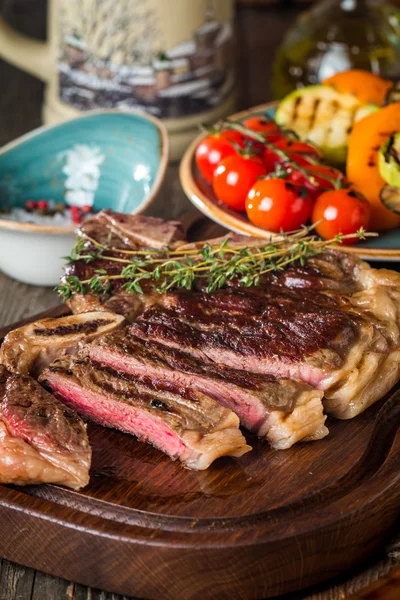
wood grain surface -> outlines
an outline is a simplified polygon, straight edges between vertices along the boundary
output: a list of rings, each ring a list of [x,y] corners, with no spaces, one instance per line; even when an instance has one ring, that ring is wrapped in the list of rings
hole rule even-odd
[[[355,419],[343,422],[331,420],[329,437],[314,443],[298,445],[287,451],[274,452],[263,442],[249,435],[248,440],[254,450],[238,460],[223,458],[204,472],[187,471],[150,446],[122,433],[89,424],[88,432],[93,454],[90,484],[81,493],[54,486],[0,487],[0,554],[12,560],[88,585],[145,598],[225,599],[270,597],[293,592],[336,576],[371,555],[390,536],[391,528],[400,513],[398,500],[400,493],[400,390]],[[188,233],[190,240],[222,234],[220,227],[190,213],[182,221],[193,224]],[[58,316],[68,312],[62,305],[46,312],[47,316]],[[0,330],[0,341],[10,328]],[[171,582],[171,572],[180,574]]]
[[[242,7],[238,12],[236,28],[236,58],[239,83],[239,109],[261,103],[270,99],[269,81],[272,55],[284,32],[299,11],[287,4],[281,10]],[[126,597],[101,591],[54,577],[33,569],[16,565],[4,559],[0,561],[0,600],[121,600]],[[0,145],[5,143],[39,125],[43,87],[41,83],[0,61],[0,110],[2,117],[0,123]],[[289,594],[283,600],[342,600],[350,597],[390,572],[400,559],[400,528],[392,527],[393,540],[369,557],[359,566],[341,574],[338,578],[309,590]],[[55,295],[50,289],[36,288],[20,284],[0,274],[0,327],[55,305]],[[0,11],[6,3],[8,19],[20,29],[43,39],[45,33],[45,0],[0,0]],[[179,185],[176,165],[171,165],[163,189],[148,214],[170,218],[178,218],[190,207]],[[398,586],[388,596],[386,584],[374,598],[382,600],[392,600],[399,597]]]

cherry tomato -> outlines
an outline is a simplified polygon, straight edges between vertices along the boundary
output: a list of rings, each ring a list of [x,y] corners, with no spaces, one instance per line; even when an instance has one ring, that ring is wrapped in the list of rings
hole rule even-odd
[[[261,159],[257,156],[252,156],[237,154],[226,157],[221,162],[215,170],[213,181],[213,187],[216,197],[222,202],[232,208],[241,211],[245,211],[246,196],[250,189],[258,178],[266,174],[264,166]]]
[[[282,138],[274,142],[274,145],[280,150],[282,150],[301,166],[310,164],[306,157],[310,156],[312,158],[317,159],[321,157],[320,152],[315,147],[310,144],[286,138]],[[265,148],[264,155],[264,163],[268,173],[273,172],[278,164],[286,165],[285,160],[280,157],[272,148]],[[287,163],[289,168],[291,164]]]
[[[280,129],[276,123],[268,119],[261,117],[252,117],[243,121],[243,125],[249,129],[264,134],[271,134],[275,134],[280,133]]]
[[[308,179],[301,173],[293,169],[289,175],[288,180],[294,183],[305,186],[311,193],[315,200],[322,192],[329,190],[334,190],[340,182],[344,182],[344,174],[336,168],[325,165],[309,165],[306,166],[308,174],[316,183],[311,182],[309,177]]]
[[[208,182],[212,183],[214,171],[223,158],[236,153],[236,150],[232,142],[243,148],[245,143],[244,138],[240,133],[232,130],[224,130],[210,135],[202,140],[197,147],[195,155],[196,164],[201,174]]]
[[[36,202],[32,200],[28,200],[27,202],[26,200],[25,206],[26,210],[31,211],[35,210],[37,206],[37,202]]]
[[[330,239],[341,233],[345,235],[355,233],[362,227],[368,229],[370,214],[370,204],[352,188],[333,190],[325,192],[318,197],[314,206],[312,213],[312,223],[321,222],[316,228],[316,232],[322,237],[326,239]],[[343,244],[349,245],[357,242],[357,236],[343,241]]]
[[[312,201],[311,196],[305,188],[277,178],[266,178],[256,182],[249,192],[246,201],[246,210],[249,220],[256,225],[275,232],[284,231],[293,231],[298,229],[307,222],[311,215],[312,209]]]

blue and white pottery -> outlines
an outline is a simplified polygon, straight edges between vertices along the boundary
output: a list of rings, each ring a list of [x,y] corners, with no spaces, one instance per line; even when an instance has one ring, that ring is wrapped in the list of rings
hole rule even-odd
[[[86,204],[93,205],[95,210],[107,208],[126,213],[142,213],[155,197],[164,179],[169,153],[168,138],[164,125],[156,118],[143,113],[125,113],[111,110],[91,113],[54,126],[45,126],[21,137],[0,149],[0,206],[23,207],[27,200],[50,200],[82,206]],[[69,254],[74,242],[74,228],[54,225],[41,225],[7,220],[0,215],[0,270],[12,277],[26,283],[37,285],[56,285],[62,271],[63,257]]]

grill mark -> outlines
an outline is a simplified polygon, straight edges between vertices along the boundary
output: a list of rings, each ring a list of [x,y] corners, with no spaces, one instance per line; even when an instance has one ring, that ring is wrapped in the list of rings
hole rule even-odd
[[[308,303],[304,306],[294,307],[295,297],[286,304],[287,298],[283,297],[282,304],[272,302],[263,308],[252,307],[253,311],[259,313],[254,316],[248,316],[215,310],[211,313],[203,311],[201,304],[193,309],[189,303],[180,315],[170,310],[161,308],[149,309],[140,316],[138,322],[164,326],[175,331],[188,343],[195,345],[236,345],[239,335],[243,346],[252,354],[258,346],[257,355],[266,356],[277,353],[292,360],[301,360],[304,356],[322,348],[336,346],[337,334],[345,332],[350,339],[355,338],[358,332],[358,321],[357,316],[342,310]]]
[[[293,107],[293,111],[291,117],[291,123],[295,123],[297,119],[300,106],[302,102],[302,98],[301,97],[297,97],[295,100]]]
[[[310,125],[309,129],[310,131],[313,127],[315,123],[319,106],[320,106],[321,100],[320,98],[315,98],[314,103],[313,110],[310,121]]]
[[[340,105],[338,101],[333,99],[330,103],[331,111],[331,123],[340,109]],[[325,131],[325,135],[323,140],[321,144],[320,145],[322,146],[329,145],[329,138],[333,130],[331,126],[328,126],[326,130]]]
[[[95,331],[101,327],[107,326],[113,322],[112,320],[102,319],[97,319],[97,320],[80,323],[73,324],[71,325],[57,326],[53,328],[38,329],[34,329],[34,334],[43,337],[47,337],[55,335],[60,336],[69,335],[75,333],[91,333]]]
[[[348,130],[349,130],[348,133],[352,130],[354,123],[356,119],[356,114],[357,116],[358,109],[354,108],[350,114],[350,124]]]

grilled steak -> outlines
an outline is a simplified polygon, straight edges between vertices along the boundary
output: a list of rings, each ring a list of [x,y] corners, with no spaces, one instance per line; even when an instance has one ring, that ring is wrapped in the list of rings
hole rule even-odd
[[[130,330],[138,337],[162,343],[170,348],[183,349],[205,363],[215,363],[248,371],[303,380],[325,392],[324,404],[328,412],[340,418],[352,418],[385,394],[400,377],[400,275],[391,271],[374,269],[354,255],[334,249],[329,249],[307,260],[305,265],[294,263],[284,270],[265,274],[256,288],[239,288],[237,281],[225,282],[229,289],[212,294],[178,295],[170,294],[147,302],[147,292],[133,308],[121,292],[122,280],[118,280],[112,292],[115,299],[115,310],[128,315],[130,320],[139,317]],[[129,220],[108,213],[87,221],[89,227],[102,229],[83,234],[103,241],[113,253],[134,243],[155,245],[156,233],[139,240],[125,231]],[[266,241],[229,234],[220,239],[209,240],[209,244],[217,244],[228,238],[231,246],[252,246]],[[77,263],[70,268],[84,272],[103,267],[113,270],[116,263],[103,264],[104,260],[100,259],[91,264]],[[170,243],[183,251],[202,246],[204,242],[189,243],[180,241],[178,232],[169,243],[164,236],[159,244]],[[203,292],[207,283],[206,278],[195,282],[197,292]]]
[[[268,290],[229,289],[211,294],[169,294],[162,299],[165,306],[147,309],[129,329],[134,335],[181,349],[206,362],[212,362],[249,371],[302,380],[325,392],[324,404],[329,413],[340,418],[349,418],[359,413],[389,390],[399,377],[399,349],[392,342],[385,324],[361,310],[353,310],[351,303],[331,292],[322,293],[273,286]]]
[[[140,380],[100,366],[83,359],[65,359],[61,361],[56,361],[42,373],[40,380],[47,386],[51,388],[54,394],[66,404],[74,408],[82,415],[104,426],[115,428],[134,435],[141,441],[147,441],[174,459],[178,458],[188,468],[199,470],[206,469],[217,458],[225,455],[239,457],[251,449],[239,429],[239,420],[233,412],[220,406],[215,400],[203,393],[178,386],[169,385],[165,387],[154,382]]]
[[[87,485],[89,478],[89,471],[91,456],[85,425],[79,417],[72,413],[61,403],[47,392],[31,377],[12,374],[0,365],[0,482],[21,485],[43,483],[56,483],[77,489]]]
[[[162,219],[141,215],[131,215],[123,213],[118,213],[111,210],[105,209],[83,222],[78,231],[78,235],[93,239],[109,248],[128,248],[133,249],[139,247],[163,248],[172,244],[182,244],[185,237],[183,228],[181,223],[177,221],[166,221]]]
[[[173,347],[181,348],[206,361],[211,361],[250,371],[300,379],[323,390],[328,386],[328,379],[332,372],[341,366],[350,348],[360,338],[361,324],[354,318],[341,310],[321,307],[294,295],[253,296],[243,289],[219,291],[213,294],[183,295],[174,295],[175,298],[183,298],[181,307],[167,308],[148,308],[129,329],[137,336],[166,343]],[[367,326],[364,336],[371,337]]]
[[[66,303],[73,314],[78,314],[95,311],[101,311],[112,312],[123,316],[127,322],[133,322],[139,314],[140,314],[149,306],[159,303],[160,299],[160,295],[156,293],[151,293],[140,295],[138,294],[134,295],[122,292],[118,292],[106,299],[102,299],[102,303],[96,296],[79,294],[74,294],[68,299]]]
[[[82,352],[97,362],[119,371],[133,375],[145,381],[155,381],[165,386],[194,389],[213,397],[222,405],[234,411],[244,426],[261,437],[265,437],[275,449],[288,448],[299,440],[319,439],[327,435],[328,431],[324,424],[325,420],[321,399],[323,394],[303,383],[269,376],[262,376],[220,366],[216,364],[205,364],[194,359],[189,355],[156,343],[149,343],[121,331],[101,338],[85,347]]]
[[[161,248],[171,245],[182,245],[184,238],[184,231],[182,225],[176,221],[165,221],[161,219],[139,215],[127,215],[106,209],[87,220],[79,227],[78,234],[82,237],[87,239],[86,246],[89,251],[94,247],[93,240],[105,246],[111,255],[118,255],[118,250],[132,250],[143,247]],[[101,310],[102,305],[108,310],[124,315],[127,320],[132,320],[143,310],[153,297],[151,293],[139,297],[126,294],[122,289],[125,280],[115,280],[111,282],[111,294],[97,297],[91,294],[84,295],[74,294],[67,302],[73,314]],[[90,279],[98,269],[104,269],[111,275],[119,272],[118,263],[105,259],[97,259],[89,263],[82,260],[72,261],[65,269],[64,278],[70,276],[76,276],[81,279]]]
[[[14,373],[38,375],[44,367],[51,363],[56,357],[65,352],[71,353],[77,350],[79,343],[92,340],[105,333],[110,332],[122,325],[124,321],[123,317],[114,313],[101,311],[60,318],[49,318],[36,321],[16,329],[7,334],[0,348],[0,363]]]

